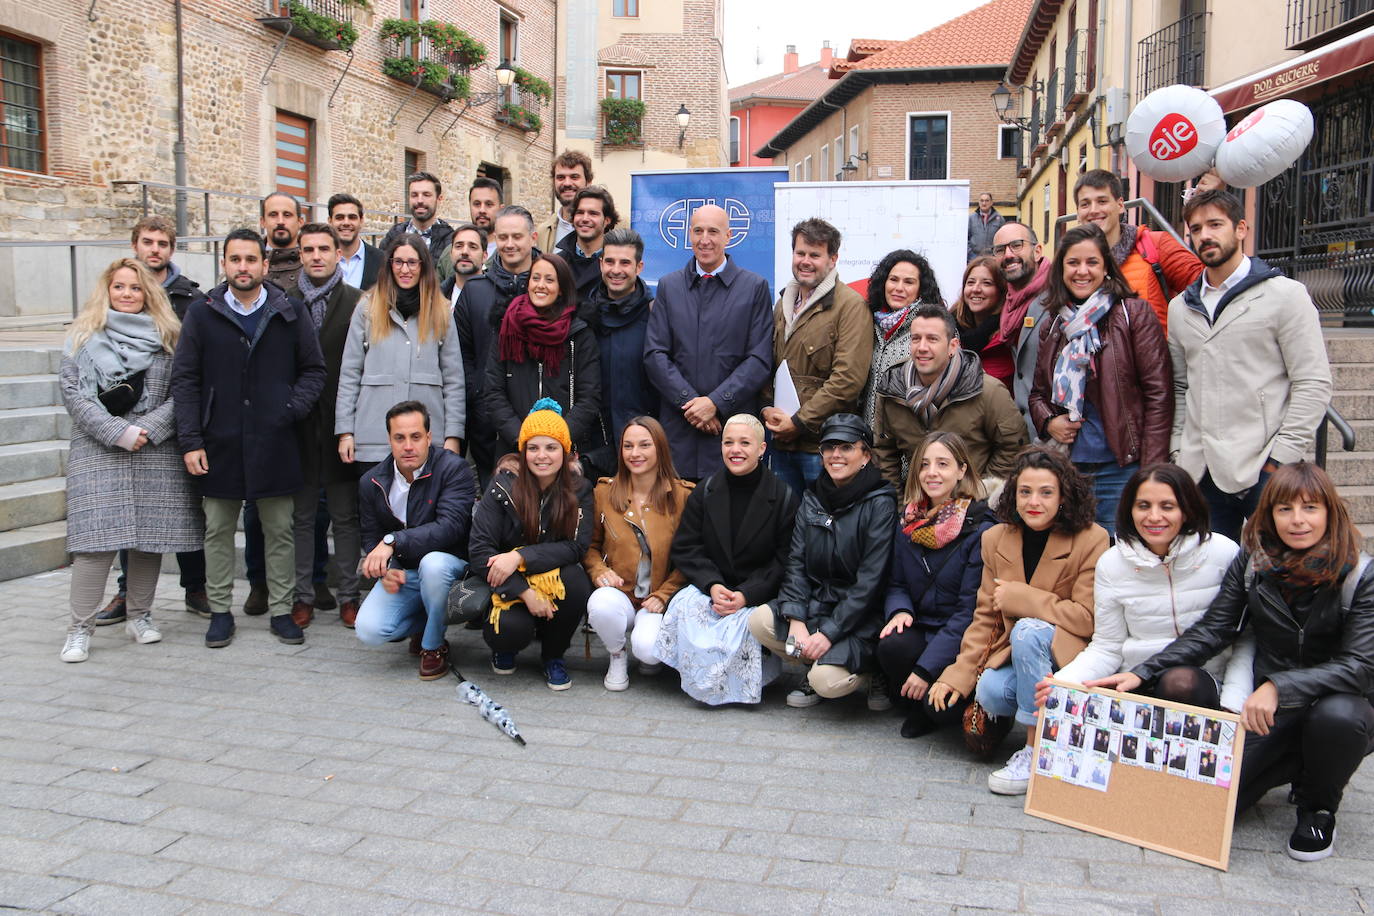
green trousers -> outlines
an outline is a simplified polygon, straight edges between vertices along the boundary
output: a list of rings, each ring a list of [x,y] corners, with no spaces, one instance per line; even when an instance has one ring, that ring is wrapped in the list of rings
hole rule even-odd
[[[271,617],[290,613],[294,596],[295,554],[293,531],[294,497],[287,495],[257,499],[256,503],[264,534],[268,605]],[[230,612],[232,608],[232,593],[235,568],[235,532],[243,500],[204,497],[203,506],[206,521],[205,544],[207,597],[213,612]]]

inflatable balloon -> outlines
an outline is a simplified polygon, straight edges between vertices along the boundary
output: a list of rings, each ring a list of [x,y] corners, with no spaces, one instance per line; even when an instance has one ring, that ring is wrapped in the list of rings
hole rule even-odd
[[[1253,111],[1230,130],[1216,152],[1215,166],[1222,179],[1233,187],[1246,188],[1258,186],[1280,175],[1298,159],[1312,138],[1314,130],[1313,116],[1306,105],[1291,99],[1280,99]]]
[[[1156,90],[1141,100],[1130,114],[1126,127],[1126,145],[1128,153],[1139,170],[1156,181],[1173,182],[1192,179],[1211,168],[1216,151],[1227,133],[1224,115],[1218,103],[1202,90],[1183,85],[1169,85]]]

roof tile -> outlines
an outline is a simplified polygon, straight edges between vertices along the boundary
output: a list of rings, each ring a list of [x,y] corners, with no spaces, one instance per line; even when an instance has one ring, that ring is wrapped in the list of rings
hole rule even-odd
[[[843,72],[859,70],[915,69],[947,67],[1007,65],[1024,28],[1034,0],[993,0],[988,3],[904,42],[891,44],[886,48],[847,65]]]
[[[729,90],[729,101],[733,103],[753,98],[815,101],[830,85],[826,72],[818,61],[801,67],[796,72],[775,74],[734,88]]]

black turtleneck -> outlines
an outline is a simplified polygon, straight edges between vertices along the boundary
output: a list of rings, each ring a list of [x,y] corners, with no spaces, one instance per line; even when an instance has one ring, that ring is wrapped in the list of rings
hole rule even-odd
[[[405,321],[417,315],[420,307],[420,288],[418,284],[410,289],[396,288],[396,309]]]
[[[762,479],[764,469],[761,463],[751,471],[742,475],[735,475],[726,470],[725,477],[729,493],[730,511],[730,532],[733,540],[741,528],[751,501]]]
[[[1039,531],[1035,531],[1023,525],[1022,530],[1023,541],[1022,554],[1025,582],[1029,583],[1035,572],[1041,559],[1053,527]]]

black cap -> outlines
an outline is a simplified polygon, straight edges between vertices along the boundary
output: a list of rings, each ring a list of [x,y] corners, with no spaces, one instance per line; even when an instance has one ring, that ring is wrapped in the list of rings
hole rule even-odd
[[[862,442],[871,449],[873,445],[873,435],[867,423],[859,416],[847,412],[830,416],[822,425],[820,436],[820,443],[835,442],[847,443]]]

